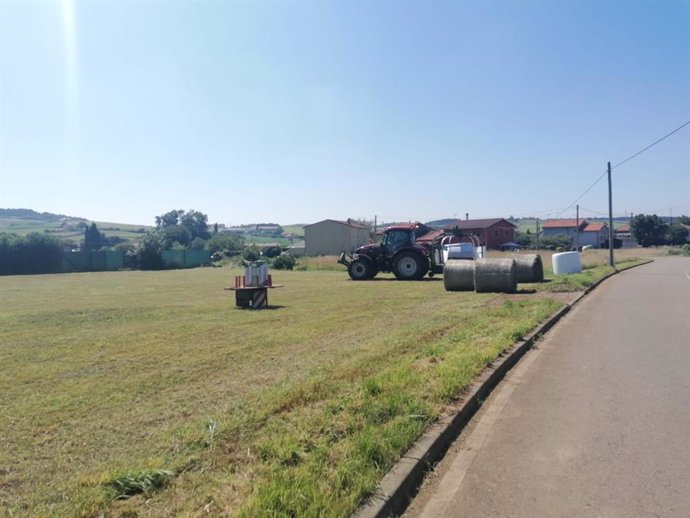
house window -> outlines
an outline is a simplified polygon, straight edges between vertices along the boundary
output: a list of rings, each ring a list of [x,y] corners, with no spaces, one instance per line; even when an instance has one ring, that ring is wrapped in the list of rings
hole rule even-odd
[[[494,237],[498,237],[499,233],[498,230],[494,230]]]

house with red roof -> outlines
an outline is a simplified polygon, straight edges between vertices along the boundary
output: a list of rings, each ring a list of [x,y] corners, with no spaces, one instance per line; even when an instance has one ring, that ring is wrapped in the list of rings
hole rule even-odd
[[[593,222],[591,223],[586,220],[574,220],[561,219],[546,221],[542,226],[542,232],[544,237],[555,236],[565,236],[571,238],[573,245],[577,241],[581,247],[588,245],[597,248],[604,247],[608,240],[608,226],[604,223]]]
[[[470,242],[474,238],[479,241],[480,246],[485,246],[491,249],[500,249],[503,245],[510,244],[514,244],[516,229],[516,225],[503,218],[492,218],[490,219],[472,219],[458,220],[444,227],[445,231],[451,231],[454,229],[459,229],[464,237],[460,240]]]
[[[588,224],[579,232],[579,245],[584,246],[588,245],[594,248],[601,248],[608,245],[608,225],[604,223],[593,222]]]
[[[544,222],[542,226],[542,234],[544,237],[559,236],[568,236],[574,238],[578,231],[582,231],[589,224],[585,219],[579,221],[575,220],[559,219],[557,220],[552,220]]]

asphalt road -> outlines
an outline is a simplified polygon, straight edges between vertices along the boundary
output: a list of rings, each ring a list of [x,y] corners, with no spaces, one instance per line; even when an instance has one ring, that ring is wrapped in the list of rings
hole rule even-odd
[[[671,257],[613,276],[580,302],[513,370],[486,403],[431,476],[406,513],[406,518],[455,517],[690,517],[690,258]]]

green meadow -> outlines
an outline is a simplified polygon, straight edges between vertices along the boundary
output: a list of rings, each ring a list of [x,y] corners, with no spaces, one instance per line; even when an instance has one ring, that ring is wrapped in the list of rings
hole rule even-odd
[[[0,277],[0,509],[11,516],[347,516],[371,492],[388,469],[450,402],[455,401],[489,363],[563,304],[545,289],[509,295],[445,292],[441,278],[399,283],[388,274],[369,282],[351,282],[344,270],[272,271],[274,282],[285,286],[269,292],[270,309],[258,311],[235,309],[233,292],[223,290],[241,272],[227,267],[157,272],[126,272]]]

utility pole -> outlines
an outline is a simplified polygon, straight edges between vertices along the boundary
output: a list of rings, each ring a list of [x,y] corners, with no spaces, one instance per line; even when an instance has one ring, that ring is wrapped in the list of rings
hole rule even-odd
[[[377,231],[377,215],[375,215],[374,220],[374,235],[376,235]]]
[[[536,249],[539,250],[539,220],[537,217],[536,222]]]
[[[580,206],[575,204],[575,250],[580,251]]]
[[[630,233],[629,240],[628,238],[629,247],[632,248],[633,244],[632,245],[633,241],[632,231],[634,214],[631,210],[630,217],[630,224],[629,222]]]
[[[612,213],[612,189],[611,168],[611,164],[612,163],[608,162],[607,170],[608,174],[608,190],[609,212],[609,265],[615,268],[614,253],[613,251],[614,239],[613,218]]]

